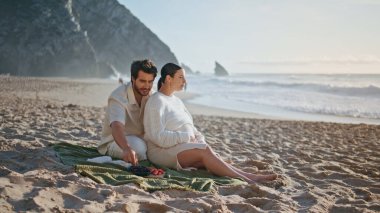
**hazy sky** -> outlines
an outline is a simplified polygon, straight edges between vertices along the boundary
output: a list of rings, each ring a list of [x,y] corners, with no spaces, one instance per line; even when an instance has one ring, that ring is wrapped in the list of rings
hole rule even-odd
[[[243,0],[118,0],[123,4],[161,39],[168,45],[180,61],[188,65],[194,70],[198,70],[204,73],[213,71],[215,59],[231,72],[295,72],[310,73],[314,72],[325,73],[380,73],[380,0]]]

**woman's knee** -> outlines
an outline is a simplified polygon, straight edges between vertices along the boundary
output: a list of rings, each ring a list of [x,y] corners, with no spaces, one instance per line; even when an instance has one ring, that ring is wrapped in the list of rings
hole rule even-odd
[[[204,160],[209,158],[214,155],[212,150],[211,147],[208,146],[204,149],[194,149],[196,153],[197,158],[201,161],[203,162]]]
[[[219,158],[220,160],[220,155],[214,151],[211,147],[207,145],[207,146],[204,152],[205,157],[209,158],[212,157]]]
[[[206,149],[198,149],[198,148],[186,150],[183,151],[178,153],[177,156],[177,157],[184,158],[189,158],[203,160],[203,158],[208,157],[213,153],[212,149],[208,146],[207,145]]]
[[[215,154],[212,148],[208,145],[207,146],[205,150],[205,153],[208,154]]]

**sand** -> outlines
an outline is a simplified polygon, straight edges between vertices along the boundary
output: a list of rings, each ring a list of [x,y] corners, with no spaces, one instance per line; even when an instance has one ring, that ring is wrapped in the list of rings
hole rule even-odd
[[[107,95],[118,84],[110,82],[98,82],[94,80],[44,79],[0,76],[0,212],[40,211],[71,212],[102,212],[106,211],[129,212],[243,212],[373,212],[380,212],[380,126],[363,124],[345,124],[314,122],[277,120],[248,114],[244,117],[229,111],[218,111],[217,115],[223,114],[228,116],[215,116],[215,109],[206,107],[195,113],[194,118],[197,127],[205,134],[207,141],[225,160],[246,171],[260,173],[275,172],[282,176],[277,180],[269,183],[217,188],[215,192],[197,192],[174,190],[157,191],[152,193],[147,192],[132,184],[117,186],[99,184],[74,172],[73,168],[62,164],[56,156],[50,145],[61,142],[67,142],[86,146],[95,145],[99,139],[102,118]],[[187,94],[182,94],[185,99]]]

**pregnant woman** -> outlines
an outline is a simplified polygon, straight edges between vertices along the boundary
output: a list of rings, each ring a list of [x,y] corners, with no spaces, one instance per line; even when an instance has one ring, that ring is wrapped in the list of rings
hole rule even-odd
[[[144,120],[144,126],[145,134],[144,138],[147,142],[147,151],[148,159],[154,163],[163,166],[174,169],[179,169],[191,167],[200,168],[205,168],[212,173],[219,176],[226,176],[234,178],[241,178],[250,183],[273,180],[277,178],[277,174],[265,175],[261,175],[249,173],[236,168],[222,160],[205,141],[204,137],[194,126],[192,117],[181,100],[173,94],[176,91],[181,91],[184,87],[186,83],[185,72],[180,66],[172,63],[167,63],[161,70],[161,77],[158,83],[158,91],[150,97],[145,107]]]

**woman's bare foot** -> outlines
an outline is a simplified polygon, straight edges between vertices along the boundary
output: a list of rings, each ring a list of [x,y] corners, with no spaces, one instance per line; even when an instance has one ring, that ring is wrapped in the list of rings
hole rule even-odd
[[[257,175],[253,174],[248,177],[254,182],[263,182],[272,181],[278,178],[278,175],[277,174],[261,175]]]

